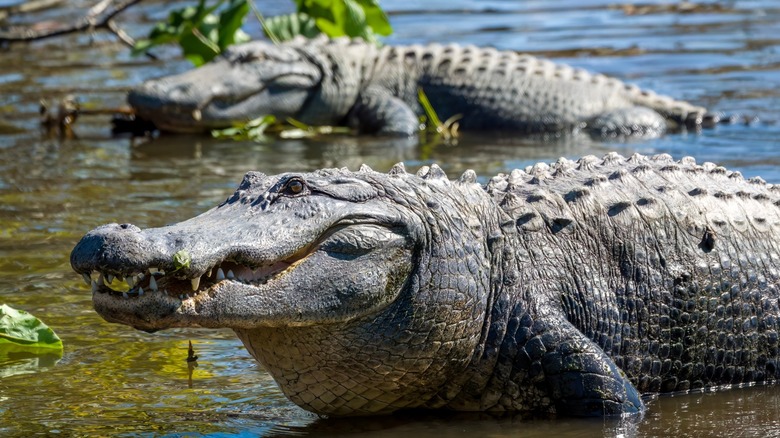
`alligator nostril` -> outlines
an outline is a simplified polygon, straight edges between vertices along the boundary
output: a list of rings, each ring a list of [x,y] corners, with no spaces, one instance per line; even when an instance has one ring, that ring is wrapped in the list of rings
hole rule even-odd
[[[136,226],[128,223],[124,223],[119,225],[119,228],[123,230],[136,231],[141,231],[139,230],[141,229]]]

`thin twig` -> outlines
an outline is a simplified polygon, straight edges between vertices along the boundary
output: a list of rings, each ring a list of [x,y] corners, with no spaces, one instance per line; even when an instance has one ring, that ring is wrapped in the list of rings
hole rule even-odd
[[[135,40],[128,34],[122,29],[118,26],[114,20],[109,20],[106,24],[107,29],[112,33],[123,43],[133,49],[135,45]],[[149,58],[153,60],[158,60],[159,58],[151,52],[147,51],[143,53]]]

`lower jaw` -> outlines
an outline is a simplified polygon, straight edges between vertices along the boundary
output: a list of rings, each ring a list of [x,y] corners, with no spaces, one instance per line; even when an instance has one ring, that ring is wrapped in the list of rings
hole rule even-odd
[[[142,119],[152,123],[156,128],[162,132],[176,133],[181,134],[198,134],[208,132],[211,128],[204,125],[203,121],[199,120],[194,117],[183,117],[184,113],[171,114],[163,111],[145,111],[136,109],[136,115]]]
[[[169,124],[164,122],[154,121],[153,122],[159,131],[178,134],[201,134],[209,132],[212,128],[201,126],[199,122],[193,121],[191,125],[183,124]]]

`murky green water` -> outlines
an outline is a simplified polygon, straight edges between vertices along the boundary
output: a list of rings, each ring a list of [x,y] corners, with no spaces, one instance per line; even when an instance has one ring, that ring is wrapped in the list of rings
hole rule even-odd
[[[225,198],[249,169],[272,173],[332,166],[356,168],[363,162],[378,170],[387,170],[395,162],[404,160],[409,168],[437,161],[451,176],[471,167],[484,177],[537,161],[612,151],[691,155],[780,183],[780,8],[775,0],[704,2],[705,7],[686,13],[651,8],[650,14],[630,15],[606,1],[481,1],[385,2],[397,32],[388,42],[404,43],[436,41],[470,43],[531,52],[625,79],[723,112],[752,114],[765,121],[751,126],[725,126],[698,134],[674,135],[648,142],[600,143],[577,138],[553,143],[485,137],[464,138],[456,145],[345,138],[267,143],[230,143],[195,137],[161,138],[142,144],[111,138],[105,117],[85,117],[75,127],[79,138],[63,141],[40,134],[37,123],[38,98],[73,93],[88,107],[111,107],[121,103],[125,89],[145,78],[188,68],[180,59],[164,64],[133,57],[105,34],[49,40],[0,52],[0,133],[0,178],[0,302],[35,313],[53,327],[65,341],[65,355],[54,365],[19,356],[0,362],[0,436],[59,435],[66,436],[249,435],[498,436],[604,436],[780,436],[780,387],[761,387],[652,400],[645,418],[622,422],[563,419],[539,421],[462,415],[426,417],[408,416],[342,421],[320,420],[289,403],[229,331],[173,330],[151,335],[103,322],[91,309],[89,290],[69,268],[68,252],[85,231],[107,222],[129,222],[142,226],[158,226],[195,215]],[[163,2],[150,2],[123,15],[120,21],[135,36],[168,12]],[[188,340],[192,340],[200,358],[190,380],[186,359]],[[268,15],[287,10],[286,2],[258,2]],[[37,18],[57,20],[77,13],[72,9],[41,13]],[[159,54],[172,57],[177,52],[165,50]],[[259,35],[256,23],[249,30]]]

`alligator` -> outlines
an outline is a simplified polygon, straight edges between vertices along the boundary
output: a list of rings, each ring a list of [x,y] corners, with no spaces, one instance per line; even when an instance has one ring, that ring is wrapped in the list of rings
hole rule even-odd
[[[141,229],[131,224],[106,224],[87,233],[74,248],[69,261],[92,287],[94,309],[106,320],[151,332],[172,327],[231,328],[291,401],[315,413],[330,416],[384,414],[407,409],[520,412],[532,415],[608,416],[645,412],[645,396],[775,382],[780,376],[780,233],[780,188],[710,163],[697,164],[690,156],[675,162],[669,155],[625,157],[613,153],[532,166],[494,177],[482,186],[472,170],[451,182],[436,164],[408,174],[400,163],[384,174],[363,166],[357,171],[334,169],[271,176],[249,171],[235,192],[218,206],[188,220],[158,228]]]
[[[721,118],[701,107],[654,93],[612,78],[510,51],[455,45],[378,46],[355,39],[299,38],[279,45],[258,41],[232,47],[214,61],[202,67],[176,75],[149,80],[129,92],[128,101],[140,119],[152,121],[160,130],[176,132],[201,132],[216,128],[222,128],[270,114],[282,119],[293,118],[311,125],[349,126],[363,133],[411,136],[420,130],[420,117],[424,112],[418,100],[418,90],[423,90],[441,120],[458,120],[458,129],[468,131],[491,130],[530,134],[554,134],[584,132],[597,137],[655,137],[669,131],[713,126]]]

